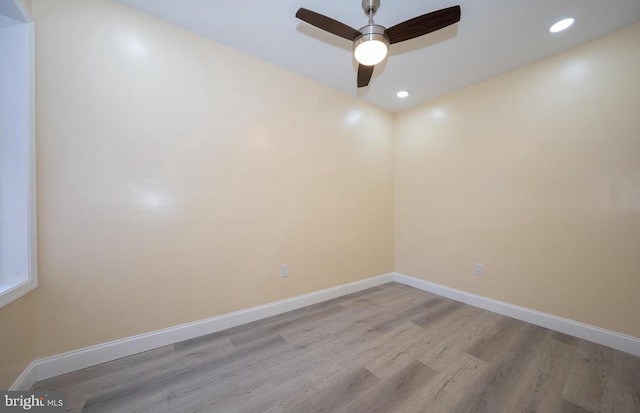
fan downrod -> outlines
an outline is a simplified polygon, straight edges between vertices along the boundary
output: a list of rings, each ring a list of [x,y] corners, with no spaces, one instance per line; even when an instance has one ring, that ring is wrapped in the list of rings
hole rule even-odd
[[[362,7],[365,15],[368,17],[375,15],[380,6],[380,0],[362,0]]]

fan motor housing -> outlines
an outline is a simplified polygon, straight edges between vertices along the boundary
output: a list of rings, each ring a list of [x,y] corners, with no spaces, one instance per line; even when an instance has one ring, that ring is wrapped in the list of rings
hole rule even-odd
[[[390,42],[389,38],[386,32],[386,28],[380,25],[374,25],[368,25],[361,28],[359,30],[362,34],[354,40],[353,47],[354,50],[360,44],[367,41],[374,40],[382,41],[384,43],[388,46]]]

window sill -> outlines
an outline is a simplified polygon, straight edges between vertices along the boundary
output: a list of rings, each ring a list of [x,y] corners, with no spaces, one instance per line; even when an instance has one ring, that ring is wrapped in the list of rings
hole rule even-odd
[[[38,287],[37,286],[37,280],[26,280],[21,282],[10,284],[0,284],[0,308],[2,308],[21,297]]]

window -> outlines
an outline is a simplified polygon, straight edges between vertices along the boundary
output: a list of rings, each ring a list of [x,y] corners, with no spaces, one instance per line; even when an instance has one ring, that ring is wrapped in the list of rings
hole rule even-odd
[[[35,212],[35,147],[34,104],[34,30],[31,16],[21,0],[0,0],[0,73],[0,308],[35,288],[37,284]]]

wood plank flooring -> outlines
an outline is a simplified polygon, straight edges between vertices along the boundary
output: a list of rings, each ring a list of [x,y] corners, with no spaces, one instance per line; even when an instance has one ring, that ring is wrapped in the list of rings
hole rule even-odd
[[[237,413],[337,413],[488,412],[492,413],[513,412],[640,412],[640,359],[631,355],[450,300],[396,283],[390,283],[354,294],[207,336],[146,352],[37,383],[33,389],[59,390],[67,392],[71,412]]]

